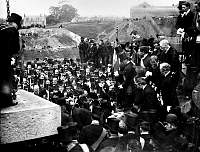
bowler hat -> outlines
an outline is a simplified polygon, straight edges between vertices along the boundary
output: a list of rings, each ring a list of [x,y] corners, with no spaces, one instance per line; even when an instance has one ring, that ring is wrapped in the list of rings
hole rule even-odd
[[[17,24],[19,29],[20,27],[21,29],[21,23],[22,17],[19,15],[15,13],[11,13],[11,15],[7,20],[7,22],[13,22]]]

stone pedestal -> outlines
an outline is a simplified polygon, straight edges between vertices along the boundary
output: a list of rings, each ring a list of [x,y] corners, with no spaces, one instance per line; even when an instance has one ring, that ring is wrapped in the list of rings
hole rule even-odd
[[[31,93],[23,90],[18,90],[17,95],[17,100],[18,104],[17,105],[1,109],[0,116],[1,114],[0,129],[0,138],[1,144],[11,143],[34,139],[43,137],[57,134],[57,127],[61,125],[61,110],[60,106],[50,102]]]

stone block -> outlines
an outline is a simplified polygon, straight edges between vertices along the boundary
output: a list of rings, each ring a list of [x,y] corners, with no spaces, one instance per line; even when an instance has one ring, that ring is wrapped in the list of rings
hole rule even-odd
[[[17,105],[1,109],[0,113],[1,117],[0,126],[0,138],[1,144],[11,143],[29,140],[57,134],[57,127],[61,125],[61,110],[60,106],[53,103],[31,93],[24,90],[18,90],[17,95],[17,100],[18,104]]]

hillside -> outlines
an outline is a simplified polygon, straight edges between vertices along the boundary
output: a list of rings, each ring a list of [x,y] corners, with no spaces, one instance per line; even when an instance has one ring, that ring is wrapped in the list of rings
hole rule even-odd
[[[119,41],[123,43],[131,40],[130,34],[133,30],[137,31],[140,36],[144,38],[156,37],[156,34],[163,33],[167,36],[175,36],[176,32],[174,27],[176,18],[157,18],[148,17],[140,19],[128,19],[121,21],[92,21],[88,22],[68,23],[63,23],[63,28],[58,28],[59,25],[54,26],[43,29],[41,28],[22,29],[20,32],[22,34],[25,41],[26,47],[24,52],[24,56],[25,60],[31,60],[38,57],[41,58],[47,57],[56,58],[62,58],[66,57],[71,58],[75,58],[79,57],[78,53],[78,49],[77,47],[80,41],[80,36],[81,36],[98,40],[100,39],[109,40],[112,42],[116,40],[116,26],[118,29]],[[172,43],[178,39],[170,39]]]
[[[130,34],[133,30],[138,32],[139,35],[143,38],[148,38],[153,37],[155,38],[157,34],[161,34],[161,33],[166,35],[167,36],[171,36],[172,31],[170,30],[174,29],[174,26],[172,24],[168,25],[163,24],[158,24],[158,21],[150,17],[147,17],[142,19],[136,20],[134,20],[124,21],[119,24],[118,25],[119,32],[118,33],[118,37],[121,42],[131,41],[131,37]],[[105,39],[109,39],[110,41],[114,41],[116,38],[116,31],[115,29],[112,31],[103,38]]]
[[[94,21],[90,22],[84,22],[72,23],[65,25],[64,24],[64,28],[66,28],[66,29],[75,33],[80,36],[89,38],[96,39],[98,37],[99,33],[103,33],[107,34],[111,32],[117,25],[118,23],[114,21],[107,21],[103,22]]]
[[[77,47],[80,41],[80,36],[72,32],[65,29],[59,28],[46,29],[40,28],[32,28],[30,29],[24,29],[20,30],[20,34],[21,34],[23,39],[25,42],[25,50],[23,55],[25,60],[31,60],[37,58],[37,57],[42,58],[46,57],[53,58],[63,58],[65,57],[74,58],[78,56],[78,51]]]
[[[116,27],[118,27],[119,31],[119,39],[122,41],[129,41],[130,39],[130,35],[131,31],[135,30],[143,37],[147,38],[152,36],[154,37],[159,33],[163,33],[167,35],[168,36],[175,35],[174,25],[175,21],[175,18],[157,18],[147,17],[142,19],[134,20],[130,19],[114,22],[116,21],[100,21],[80,22],[74,23],[64,24],[64,28],[73,32],[81,36],[98,40],[99,39],[108,39],[113,42],[116,38]]]

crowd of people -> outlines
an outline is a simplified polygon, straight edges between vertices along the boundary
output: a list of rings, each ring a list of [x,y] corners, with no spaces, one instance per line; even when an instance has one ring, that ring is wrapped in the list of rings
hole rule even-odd
[[[51,151],[84,152],[95,151],[99,152],[108,151],[143,151],[148,145],[155,151],[162,147],[162,144],[168,145],[168,151],[174,151],[178,149],[184,151],[200,151],[199,139],[199,128],[196,126],[194,135],[192,126],[199,123],[200,114],[199,110],[192,101],[192,90],[186,93],[188,102],[181,105],[178,94],[181,89],[182,75],[182,68],[178,52],[176,51],[165,37],[158,35],[157,39],[152,38],[139,40],[135,38],[130,42],[124,44],[120,43],[118,39],[113,43],[106,41],[100,40],[99,43],[82,37],[79,46],[79,50],[80,58],[73,59],[69,58],[58,60],[48,58],[40,59],[38,58],[33,61],[27,62],[23,65],[18,62],[12,63],[14,78],[12,78],[12,89],[16,91],[19,89],[23,89],[33,93],[54,103],[60,105],[61,109],[61,126],[57,128],[58,132],[57,137],[50,147],[44,147]],[[199,87],[200,78],[198,78],[197,85]],[[183,6],[188,6],[184,2]],[[3,62],[1,67],[4,68]],[[11,67],[4,71],[10,70]],[[11,61],[8,58],[7,62]],[[183,97],[185,92],[183,91]]]
[[[38,58],[33,61],[25,63],[23,68],[18,64],[14,64],[15,87],[24,89],[61,106],[62,112],[61,122],[62,124],[58,131],[62,145],[61,147],[72,151],[78,148],[80,151],[81,144],[86,144],[92,151],[99,151],[106,146],[116,141],[119,137],[123,141],[133,137],[135,146],[141,150],[144,145],[145,140],[143,139],[141,134],[146,131],[153,135],[160,140],[175,141],[170,139],[175,131],[177,136],[184,133],[180,130],[187,119],[194,115],[186,113],[182,114],[182,109],[177,94],[177,89],[181,79],[181,65],[178,53],[163,36],[158,36],[158,40],[151,39],[143,39],[142,41],[128,42],[125,44],[109,45],[113,52],[112,58],[107,61],[103,62],[103,58],[99,55],[92,55],[92,51],[87,52],[89,55],[80,56],[81,58],[74,59],[66,58],[62,60],[57,60],[46,58],[42,60]],[[151,147],[156,148],[155,144],[151,141]],[[92,46],[94,42],[90,41],[87,45]],[[116,54],[117,60],[113,62],[115,57],[113,54]],[[104,45],[102,39],[99,45]],[[190,92],[190,99],[193,93]],[[156,137],[160,134],[162,136]]]

